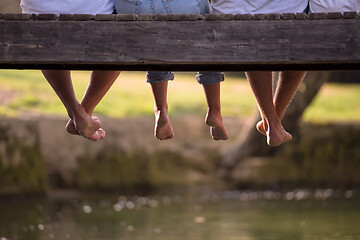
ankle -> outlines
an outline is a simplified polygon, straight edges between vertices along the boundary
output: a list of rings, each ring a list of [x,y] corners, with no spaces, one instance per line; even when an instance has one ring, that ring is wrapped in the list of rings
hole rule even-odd
[[[89,107],[82,104],[81,105],[82,107],[85,112],[90,116],[94,115],[93,114],[93,110],[95,110],[93,108],[89,108]]]
[[[219,105],[215,105],[217,106],[208,106],[208,113],[211,114],[217,115],[221,114],[221,106]]]
[[[76,104],[76,105],[73,109],[73,111],[69,113],[69,116],[74,122],[86,120],[90,115],[86,112],[82,105],[79,103],[80,104]]]
[[[220,107],[212,107],[210,108],[209,106],[207,113],[207,118],[214,119],[222,119],[221,112],[221,111]]]
[[[167,113],[168,111],[168,106],[158,107],[155,106],[154,108],[154,112],[157,113]]]

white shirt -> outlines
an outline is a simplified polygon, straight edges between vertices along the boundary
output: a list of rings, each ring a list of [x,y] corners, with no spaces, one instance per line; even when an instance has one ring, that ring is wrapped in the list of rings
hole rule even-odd
[[[258,14],[281,13],[295,13],[304,11],[308,4],[308,0],[212,0],[212,6],[216,13],[229,14]],[[343,1],[339,0],[337,1]]]
[[[359,12],[360,10],[360,0],[310,0],[309,3],[310,8],[310,12],[345,12],[354,11]]]
[[[105,14],[109,14],[113,13],[114,9],[114,0],[21,0],[20,5],[23,13],[48,14]]]

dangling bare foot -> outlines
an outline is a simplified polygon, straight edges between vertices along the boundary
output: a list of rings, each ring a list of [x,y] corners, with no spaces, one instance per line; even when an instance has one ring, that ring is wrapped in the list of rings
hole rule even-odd
[[[90,117],[88,114],[86,118],[87,121],[84,122],[82,118],[79,122],[77,119],[73,119],[75,126],[75,127],[78,131],[80,135],[88,139],[95,141],[102,139],[105,137],[105,132],[101,127],[101,123],[98,119],[97,117]]]
[[[106,134],[106,132],[101,128],[100,128],[91,136],[87,138],[94,141],[100,140],[105,138]]]
[[[78,104],[73,112],[69,112],[69,116],[71,119],[73,123],[74,127],[70,126],[73,124],[69,123],[66,126],[66,130],[70,133],[74,134],[78,134],[88,139],[95,141],[102,139],[105,137],[105,132],[101,127],[101,122],[95,117],[91,117],[85,110],[82,105]],[[77,131],[78,133],[74,132]]]
[[[266,131],[265,129],[263,120],[259,121],[256,125],[256,129],[259,130],[257,131],[264,135],[266,136]]]
[[[106,132],[101,128],[99,128],[94,134],[89,137],[85,137],[91,140],[96,141],[105,138],[106,134]],[[76,130],[74,122],[70,119],[67,123],[65,128],[67,132],[74,135],[78,135],[83,136],[79,133],[80,132]]]
[[[280,125],[279,129],[275,130],[271,129],[271,130],[266,128],[268,128],[264,121],[262,120],[256,124],[256,129],[262,134],[266,136],[267,136],[267,144],[271,146],[278,146],[282,144],[283,143],[288,142],[292,140],[292,135],[289,133]]]
[[[220,140],[224,140],[228,139],[228,135],[225,128],[223,124],[222,118],[220,114],[215,114],[210,112],[212,111],[208,111],[208,113],[206,117],[205,122],[210,128],[210,132],[213,139],[217,141]]]
[[[154,110],[155,116],[155,121],[154,136],[159,140],[165,140],[172,139],[174,135],[173,129],[171,125],[170,120],[166,109],[162,110],[156,109]]]
[[[76,130],[75,125],[71,119],[69,120],[68,121],[65,127],[66,131],[71,134],[76,135],[80,135],[78,131]]]
[[[279,127],[275,128],[273,128],[269,127],[266,132],[267,140],[267,144],[270,146],[278,146],[282,144],[283,143],[288,142],[292,140],[292,135],[289,133],[280,125]]]

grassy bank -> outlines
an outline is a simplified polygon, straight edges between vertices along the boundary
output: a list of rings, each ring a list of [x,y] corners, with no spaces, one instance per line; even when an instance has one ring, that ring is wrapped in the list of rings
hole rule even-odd
[[[52,90],[39,71],[30,71],[0,70],[0,83],[1,87],[0,92],[0,114],[15,116],[27,113],[40,113],[65,115],[66,113],[64,108]],[[143,72],[123,72],[113,86],[106,96],[96,109],[96,114],[104,115],[112,117],[122,117],[129,116],[133,117],[153,114],[153,100],[150,87],[145,81],[147,75]],[[198,114],[205,115],[206,111],[206,103],[203,91],[202,86],[196,83],[195,77],[195,73],[176,73],[176,80],[169,83],[169,91],[168,98],[171,115],[186,114]],[[229,78],[222,85],[222,101],[223,111],[225,115],[234,116],[242,116],[251,114],[255,105],[255,102],[247,83],[234,78]],[[90,73],[86,71],[77,71],[72,74],[76,95],[80,100],[85,90],[89,80]]]
[[[0,114],[14,117],[26,114],[47,114],[66,115],[65,109],[39,71],[21,70],[0,70]],[[149,85],[145,83],[146,74],[142,72],[123,72],[110,91],[96,109],[96,114],[112,117],[141,116],[153,114],[153,100]],[[328,83],[322,88],[321,92],[306,112],[304,117],[305,121],[321,122],[344,121],[360,121],[360,85]],[[206,103],[202,88],[194,79],[196,73],[176,73],[176,80],[169,83],[169,92],[168,97],[170,112],[172,116],[187,114],[198,115],[206,115]],[[224,116],[241,117],[252,115],[256,105],[248,83],[243,78],[239,78],[228,75],[222,85],[222,110]],[[85,91],[90,73],[86,71],[74,71],[73,77],[76,94],[80,100]]]

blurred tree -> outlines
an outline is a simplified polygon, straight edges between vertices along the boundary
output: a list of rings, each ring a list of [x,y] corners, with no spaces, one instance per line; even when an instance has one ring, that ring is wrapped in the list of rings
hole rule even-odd
[[[328,81],[330,82],[349,83],[360,83],[360,71],[338,71],[332,73]]]
[[[281,146],[274,148],[267,145],[264,136],[257,131],[255,127],[256,123],[261,119],[259,113],[258,113],[250,119],[247,124],[245,124],[237,139],[237,143],[223,155],[221,173],[225,178],[227,180],[231,181],[231,171],[243,160],[249,157],[258,156],[265,156],[270,155],[281,148]],[[284,128],[292,134],[294,138],[293,141],[299,139],[298,125],[302,115],[307,107],[308,107],[320,89],[324,82],[328,81],[332,76],[333,72],[327,71],[329,72],[308,72],[305,78],[299,87],[299,89],[288,108],[282,122],[283,122]]]

